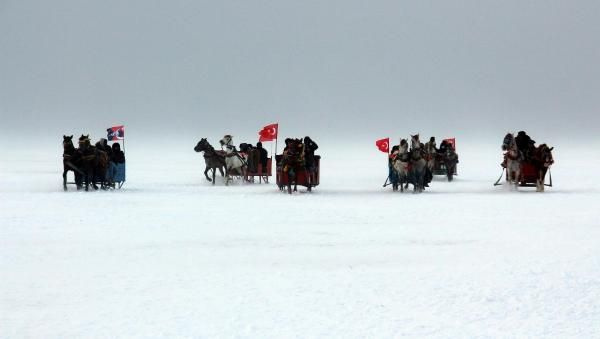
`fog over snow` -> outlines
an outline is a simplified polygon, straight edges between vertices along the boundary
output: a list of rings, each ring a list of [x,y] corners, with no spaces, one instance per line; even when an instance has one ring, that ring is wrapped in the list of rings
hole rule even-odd
[[[340,138],[370,137],[396,133],[401,126],[413,131],[429,129],[434,135],[472,134],[488,137],[516,129],[589,138],[597,129],[600,104],[600,3],[593,0],[562,1],[550,0],[484,2],[472,0],[446,1],[218,1],[49,1],[0,0],[0,115],[10,134],[55,135],[80,128],[93,133],[109,124],[122,123],[143,134],[177,136],[191,134],[255,132],[263,124],[279,121],[292,133],[332,134]]]

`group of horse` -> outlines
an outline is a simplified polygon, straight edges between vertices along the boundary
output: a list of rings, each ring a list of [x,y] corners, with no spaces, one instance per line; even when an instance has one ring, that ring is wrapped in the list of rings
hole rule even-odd
[[[91,145],[89,135],[82,134],[78,141],[78,148],[75,147],[73,141],[73,135],[69,136],[63,135],[63,187],[66,192],[67,188],[67,172],[73,171],[75,178],[75,183],[78,189],[84,188],[88,191],[90,184],[96,191],[98,188],[97,183],[100,183],[100,188],[105,189],[110,187],[114,187],[114,183],[108,181],[106,176],[109,166],[109,157],[107,153],[99,147]]]
[[[507,133],[503,139],[502,150],[505,151],[502,166],[506,171],[506,179],[507,183],[516,189],[519,185],[526,186],[530,183],[534,183],[538,192],[544,192],[546,177],[550,167],[554,162],[552,151],[555,147],[550,147],[544,143],[536,147],[533,142],[528,143],[524,146],[520,148],[518,145],[517,138],[511,133]],[[496,183],[497,185],[502,178],[502,174]]]
[[[434,145],[428,144],[427,146],[420,141],[419,133],[416,135],[411,135],[410,148],[406,139],[402,139],[399,145],[393,147],[389,160],[390,173],[388,178],[395,192],[399,190],[402,192],[412,184],[414,193],[420,193],[424,191],[433,178],[433,171],[437,161],[444,161],[448,174],[448,180],[451,181],[458,161],[458,157],[455,152],[453,146],[447,145],[441,154]],[[384,186],[388,185],[387,180]]]

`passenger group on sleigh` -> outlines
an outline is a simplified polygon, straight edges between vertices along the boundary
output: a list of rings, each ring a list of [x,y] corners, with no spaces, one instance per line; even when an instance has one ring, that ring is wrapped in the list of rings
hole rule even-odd
[[[89,136],[82,134],[78,141],[78,146],[76,149],[73,142],[73,135],[69,136],[63,135],[63,187],[66,192],[68,184],[75,184],[78,190],[83,188],[87,191],[90,185],[97,191],[99,183],[101,189],[116,188],[120,188],[125,181],[125,156],[118,142],[109,147],[106,139],[102,138],[92,147]],[[75,180],[72,182],[67,182],[67,175],[69,171],[73,171]]]
[[[413,184],[413,192],[418,193],[422,192],[428,187],[434,176],[443,166],[445,173],[451,182],[456,171],[456,165],[458,162],[458,156],[455,151],[454,139],[450,139],[444,140],[438,149],[436,145],[435,137],[431,137],[429,141],[425,144],[421,143],[418,134],[411,137],[410,149],[406,139],[402,139],[399,145],[393,146],[388,158],[388,164],[389,174],[384,187],[388,185],[392,185],[394,191],[408,189],[409,184]]]

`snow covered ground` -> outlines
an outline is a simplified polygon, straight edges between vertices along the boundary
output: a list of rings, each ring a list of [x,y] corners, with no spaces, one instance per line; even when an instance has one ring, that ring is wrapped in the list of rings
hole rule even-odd
[[[136,337],[372,337],[600,337],[600,185],[596,171],[600,166],[600,158],[594,150],[564,145],[555,149],[554,186],[541,195],[533,187],[515,192],[491,185],[500,174],[499,145],[479,146],[459,141],[459,175],[453,184],[437,177],[428,191],[420,195],[395,193],[381,187],[386,176],[386,158],[369,142],[341,147],[321,141],[322,169],[321,184],[314,193],[282,194],[272,185],[209,186],[202,174],[203,159],[191,150],[197,139],[172,144],[168,151],[143,143],[127,142],[128,181],[122,191],[96,192],[62,192],[60,148],[4,147],[0,154],[0,338]]]

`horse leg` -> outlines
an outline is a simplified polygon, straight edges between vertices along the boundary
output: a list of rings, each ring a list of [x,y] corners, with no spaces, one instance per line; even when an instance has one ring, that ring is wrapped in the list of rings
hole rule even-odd
[[[108,189],[107,178],[107,168],[105,167],[103,167],[99,169],[100,171],[100,177],[99,175],[100,183],[100,188],[104,190]]]
[[[212,185],[215,185],[216,179],[216,168],[213,168],[212,171]]]
[[[418,182],[419,187],[418,188],[418,192],[421,193],[424,191],[425,187],[425,177],[428,171],[427,166],[424,166],[422,170],[422,172],[420,172]]]
[[[404,184],[404,174],[400,172],[398,175],[398,183],[396,189],[397,192],[399,186],[401,192],[405,191],[404,190],[403,186]]]
[[[89,171],[86,170],[85,174],[84,175],[84,183],[86,193],[88,190],[89,192]]]
[[[74,172],[75,179],[75,183],[78,191],[79,190],[82,189],[83,183],[83,178],[81,174],[77,172]]]
[[[540,182],[540,186],[541,192],[544,192],[545,190],[545,181],[546,169],[542,169],[541,172]]]
[[[448,181],[451,182],[453,180],[454,170],[456,165],[454,164],[449,164],[450,166],[446,165]]]
[[[205,169],[204,174],[206,178],[209,182],[211,182],[211,178],[208,176],[208,172],[210,169],[211,168],[207,165]],[[214,170],[213,168],[213,172],[214,174]]]
[[[229,166],[227,166],[225,167],[225,171],[224,182],[226,186],[227,186],[229,182],[229,174],[230,170]]]
[[[90,170],[90,174],[91,184],[94,190],[98,190],[98,185],[96,184],[97,180],[96,182],[97,179],[100,180],[100,178],[98,174],[98,169],[96,164],[94,163],[92,163]]]
[[[64,191],[67,191],[67,176],[68,170],[65,168],[63,171],[63,187]]]
[[[415,171],[412,176],[413,177],[412,179],[413,189],[413,193],[417,193],[418,187],[418,173]]]
[[[411,183],[413,186],[413,193],[416,193],[418,189],[418,174],[414,168],[413,171],[411,173]]]
[[[97,186],[96,181],[96,172],[97,171],[93,170],[91,175],[91,179],[92,187],[95,189],[93,190],[98,190],[99,187]]]

